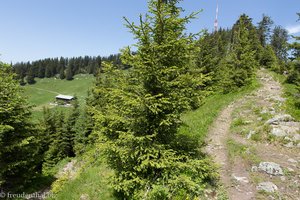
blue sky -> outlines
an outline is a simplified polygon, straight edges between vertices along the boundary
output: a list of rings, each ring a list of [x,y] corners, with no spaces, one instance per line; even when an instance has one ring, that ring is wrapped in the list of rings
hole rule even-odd
[[[0,61],[7,62],[30,61],[50,57],[58,57],[62,56],[67,57],[88,55],[93,56],[99,55],[104,56],[118,52],[123,47],[134,43],[133,37],[124,26],[124,21],[122,17],[125,16],[132,21],[136,21],[139,15],[147,11],[147,0],[0,0],[1,5],[0,18],[0,24],[1,28],[0,35]],[[263,13],[269,15],[277,24],[289,29],[293,33],[297,35],[300,31],[300,22],[296,22],[297,19],[296,12],[300,12],[300,4],[299,0],[219,0],[219,26],[226,27],[231,27],[241,13],[246,13],[252,18],[255,25],[261,18]],[[194,33],[199,31],[204,28],[212,31],[216,7],[216,0],[184,0],[181,5],[187,13],[203,9],[198,18],[188,25],[188,31]]]

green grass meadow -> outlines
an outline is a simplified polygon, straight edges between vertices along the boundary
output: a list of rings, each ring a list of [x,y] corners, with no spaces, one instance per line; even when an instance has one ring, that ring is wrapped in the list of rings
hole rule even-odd
[[[49,103],[54,103],[56,95],[60,94],[67,95],[76,95],[80,104],[84,104],[86,98],[88,94],[88,91],[91,87],[95,79],[93,75],[80,74],[76,75],[72,81],[63,80],[55,78],[46,78],[40,79],[36,78],[36,83],[31,85],[27,85],[23,86],[25,96],[27,97],[30,104],[33,105],[33,118],[36,119],[42,116],[43,107],[53,108]],[[68,110],[68,108],[62,107],[57,108],[59,109]]]

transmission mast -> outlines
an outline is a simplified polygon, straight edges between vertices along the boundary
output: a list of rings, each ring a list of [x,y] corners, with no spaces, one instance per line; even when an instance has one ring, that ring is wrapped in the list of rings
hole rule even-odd
[[[218,29],[218,2],[217,0],[216,14],[215,20],[214,23],[214,31],[216,32]]]

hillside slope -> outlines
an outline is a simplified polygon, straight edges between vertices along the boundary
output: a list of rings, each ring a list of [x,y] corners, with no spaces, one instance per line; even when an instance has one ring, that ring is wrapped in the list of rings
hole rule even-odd
[[[28,98],[29,102],[34,106],[33,109],[34,119],[42,115],[43,107],[54,108],[50,105],[55,101],[55,96],[59,94],[70,95],[76,95],[78,99],[80,104],[84,104],[86,98],[88,93],[88,91],[92,84],[95,79],[93,75],[84,74],[80,74],[76,75],[72,81],[62,80],[56,78],[52,78],[36,79],[36,83],[31,85],[26,85],[22,88],[24,88],[25,94]]]
[[[262,84],[262,88],[249,95],[236,101],[222,111],[210,130],[208,140],[210,142],[206,149],[220,167],[221,182],[224,186],[229,198],[233,200],[268,199],[300,199],[300,164],[300,123],[295,120],[283,110],[285,100],[282,96],[282,92],[281,85],[277,82],[266,71],[262,70],[259,73],[259,79]]]

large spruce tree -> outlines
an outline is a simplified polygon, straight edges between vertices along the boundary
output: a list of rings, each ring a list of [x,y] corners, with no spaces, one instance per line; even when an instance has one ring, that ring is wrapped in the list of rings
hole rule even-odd
[[[201,69],[203,74],[209,75],[211,77],[209,81],[206,83],[206,87],[209,87],[214,88],[217,84],[217,83],[220,78],[218,72],[220,69],[220,61],[227,55],[229,46],[230,46],[230,42],[231,30],[219,29],[219,30],[212,33],[205,32],[201,37],[197,44],[200,48],[200,50],[197,55],[197,62],[196,60],[197,67]]]
[[[22,91],[13,74],[10,67],[0,62],[0,148],[0,188],[11,191],[19,189],[38,173],[37,165],[40,161],[38,154],[39,145],[38,144],[37,135],[38,131],[36,130],[31,122],[31,117],[30,108],[26,100],[22,94]]]
[[[167,4],[161,0],[150,0],[149,5],[149,13],[144,18],[140,16],[140,25],[132,24],[126,19],[129,28],[137,40],[137,50],[133,53],[128,47],[122,51],[122,62],[133,67],[126,72],[117,69],[109,64],[103,69],[104,73],[99,78],[93,91],[91,108],[95,122],[94,135],[97,134],[101,137],[97,148],[104,148],[110,165],[115,171],[114,188],[120,197],[128,199],[141,199],[145,198],[156,199],[189,199],[200,196],[209,180],[215,175],[212,168],[207,160],[199,157],[196,149],[198,145],[182,147],[177,130],[181,124],[180,115],[183,111],[197,106],[204,92],[200,89],[206,79],[197,69],[195,65],[195,53],[198,49],[195,44],[194,35],[186,35],[184,26],[195,16],[195,12],[186,17],[181,17],[181,8],[177,7],[178,0],[169,0]]]
[[[28,84],[34,84],[35,82],[34,77],[35,79],[35,76],[32,68],[30,69],[29,70],[27,74],[26,80]]]
[[[270,16],[266,16],[268,15],[263,15],[262,19],[258,24],[258,29],[257,27],[258,35],[259,39],[262,46],[265,47],[267,45],[270,38],[271,32],[271,28],[274,23]]]
[[[293,43],[289,45],[289,47],[292,51],[291,56],[292,54],[292,63],[291,61],[292,68],[289,75],[287,79],[288,82],[291,83],[298,85],[299,92],[300,94],[300,36],[293,36],[294,40],[294,42]],[[298,17],[299,17],[298,21],[300,21],[300,13],[297,13]],[[300,106],[300,103],[299,104]]]
[[[271,37],[271,45],[280,61],[285,62],[287,61],[288,51],[288,42],[289,36],[287,30],[280,26],[275,26],[274,31],[273,29],[273,34]]]
[[[243,14],[239,18],[233,27],[232,33],[231,46],[228,55],[224,58],[223,63],[223,68],[221,68],[219,72],[221,77],[220,84],[222,85],[224,92],[229,92],[238,88],[246,85],[250,83],[254,75],[255,70],[258,66],[258,60],[260,56],[257,55],[260,53],[261,47],[257,35],[256,30],[252,23],[252,21],[247,15]]]

